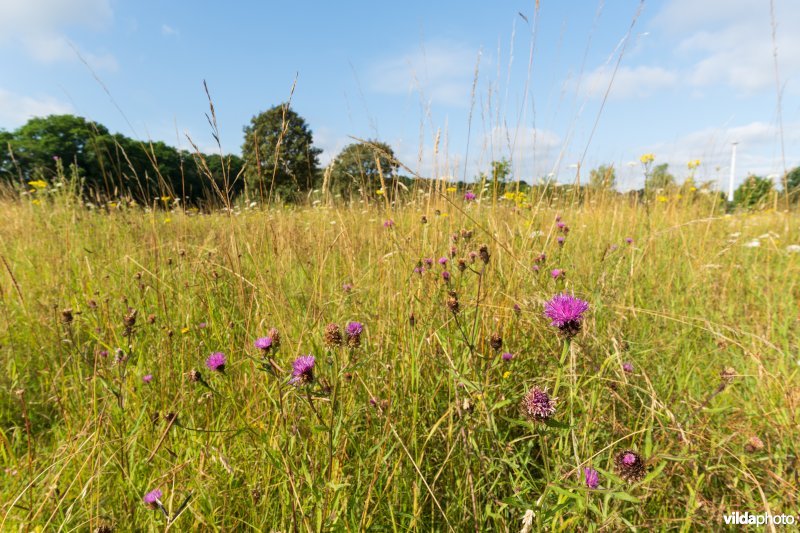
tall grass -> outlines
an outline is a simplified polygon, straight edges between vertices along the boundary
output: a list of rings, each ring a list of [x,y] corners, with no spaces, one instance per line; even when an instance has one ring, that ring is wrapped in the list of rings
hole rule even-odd
[[[564,530],[718,529],[726,512],[796,513],[798,506],[798,311],[800,255],[788,253],[785,245],[800,242],[800,217],[784,212],[726,215],[711,205],[656,203],[644,209],[616,196],[584,202],[580,208],[543,202],[520,208],[507,201],[464,202],[460,195],[420,195],[406,206],[237,208],[217,213],[139,209],[85,210],[57,195],[39,202],[4,200],[0,238],[0,463],[0,529],[89,530],[105,526],[121,530],[519,530],[526,510],[534,511],[533,527]],[[565,290],[591,303],[582,331],[568,346],[542,314],[543,302]],[[555,416],[547,423],[527,421],[518,409],[521,398],[535,384],[559,398]],[[364,323],[361,347],[327,347],[323,340],[326,324]],[[613,457],[628,448],[645,457],[649,472],[642,482],[628,483],[619,478]],[[293,359],[309,352],[316,357],[315,383],[297,386],[288,383]],[[252,343],[275,327],[282,342],[266,361]],[[224,373],[209,371],[203,361],[215,350],[228,356]],[[591,491],[583,481],[586,466],[600,471],[600,488]],[[160,488],[163,512],[144,505],[144,494]],[[563,247],[558,245],[557,214],[570,228]],[[489,263],[468,257],[483,244],[488,245]],[[450,285],[442,280],[439,257],[449,257]],[[446,304],[451,290],[457,294],[461,310],[455,316]],[[435,263],[421,275],[413,270],[429,256]],[[492,334],[503,337],[500,352],[488,346]],[[564,269],[566,277],[552,279],[552,268]],[[459,272],[457,259],[466,258],[468,269]]]

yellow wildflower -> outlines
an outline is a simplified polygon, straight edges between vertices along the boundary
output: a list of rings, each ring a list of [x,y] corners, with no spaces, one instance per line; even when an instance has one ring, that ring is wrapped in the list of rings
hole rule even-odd
[[[693,170],[700,166],[701,161],[699,159],[695,159],[688,162],[688,165],[687,165],[690,170]]]
[[[647,154],[643,154],[640,158],[641,163],[646,165],[653,162],[655,159],[655,155],[652,153],[645,153]]]
[[[510,370],[503,373],[503,379],[507,379],[511,374]]]
[[[33,181],[29,181],[28,184],[36,189],[43,189],[47,187],[47,182],[46,182],[42,180],[35,180]]]
[[[664,203],[668,201],[668,199],[666,196],[660,195],[657,197],[657,201],[660,202]]]
[[[449,193],[454,193],[458,190],[456,189],[458,188],[450,186],[452,187],[449,187],[445,190]]]
[[[376,190],[376,194],[379,195],[384,195],[385,193],[383,188]]]
[[[190,330],[190,328],[189,327],[185,327],[181,329],[181,333],[184,334],[188,333]]]

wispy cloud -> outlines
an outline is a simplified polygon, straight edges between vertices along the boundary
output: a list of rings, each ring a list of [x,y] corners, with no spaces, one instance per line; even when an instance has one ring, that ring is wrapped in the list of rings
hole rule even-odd
[[[372,91],[387,94],[405,94],[418,91],[429,102],[447,106],[462,107],[468,105],[474,72],[479,50],[475,47],[459,43],[441,41],[426,44],[418,49],[387,58],[372,67],[369,77]]]
[[[678,76],[676,72],[657,66],[639,66],[635,67],[621,66],[614,75],[613,67],[603,65],[597,68],[586,75],[581,86],[582,92],[589,97],[602,98],[611,84],[609,98],[622,99],[647,97],[661,90],[673,87],[678,83]]]
[[[70,105],[49,96],[36,97],[19,95],[0,88],[0,127],[11,129],[23,124],[32,117],[43,116],[51,114],[58,114],[73,113],[73,109]]]
[[[677,40],[676,55],[690,64],[686,76],[689,83],[701,87],[724,84],[744,94],[774,87],[775,79],[770,3],[758,0],[669,0],[654,19],[655,26]],[[800,19],[800,3],[795,0],[775,0],[775,18],[779,26],[776,34],[779,68],[783,79],[789,79],[800,74],[800,33],[796,32],[792,24]]]
[[[169,37],[175,36],[179,36],[180,32],[176,29],[166,24],[162,24],[161,29],[162,36],[163,35]]]
[[[110,0],[42,0],[32,1],[0,0],[0,45],[9,42],[20,42],[34,60],[45,63],[76,60],[78,47],[70,43],[64,31],[68,27],[78,27],[98,31],[108,28],[114,19]],[[111,53],[103,52],[78,51],[93,69],[117,70],[119,64]]]

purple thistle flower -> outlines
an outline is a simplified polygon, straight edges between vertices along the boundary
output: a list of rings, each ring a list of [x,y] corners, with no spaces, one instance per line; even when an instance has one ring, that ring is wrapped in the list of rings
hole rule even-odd
[[[557,223],[557,227],[560,229],[562,229],[566,227],[566,223],[562,222],[563,221],[558,221]]]
[[[546,255],[545,253],[541,253],[536,257],[534,261],[538,263],[541,262],[545,262],[546,260]]]
[[[619,247],[615,244],[611,244],[609,250],[612,252],[617,250],[618,248]]]
[[[561,269],[553,269],[551,272],[551,276],[555,279],[557,279],[564,276],[564,271]]]
[[[622,366],[623,370],[627,373],[631,373],[634,371],[634,367],[632,363],[628,362],[624,362]]]
[[[464,199],[467,201],[472,201],[476,199],[476,194],[471,191],[467,191],[464,196]]]
[[[542,421],[547,420],[552,417],[556,410],[556,402],[557,398],[552,398],[545,390],[535,386],[523,397],[521,408],[526,417],[534,421]]]
[[[513,309],[514,313],[518,315],[521,314],[521,306],[520,308],[519,304],[514,304]]]
[[[206,322],[202,322],[198,324],[198,328],[200,329],[204,329],[207,328],[207,324]]]
[[[565,238],[563,236],[559,236],[557,239],[557,243],[561,246],[563,246],[565,242]]]
[[[509,352],[504,352],[501,357],[503,361],[509,361],[513,359],[513,354]]]
[[[213,371],[224,372],[224,368],[226,363],[226,358],[224,354],[220,352],[214,352],[208,357],[206,361],[206,365],[209,369]]]
[[[290,383],[295,385],[314,382],[314,373],[313,373],[315,361],[314,356],[310,355],[298,357],[293,363],[292,377]]]
[[[555,217],[555,221],[557,222],[560,222],[562,219],[560,215],[558,215]]]
[[[422,275],[425,271],[425,268],[421,266],[416,266],[413,271],[416,274]]]
[[[143,498],[144,503],[150,508],[154,510],[160,508],[162,504],[160,500],[163,496],[162,490],[156,489],[155,490],[148,492]]]
[[[551,326],[559,328],[561,332],[569,336],[574,336],[580,329],[584,313],[589,309],[589,303],[566,293],[555,296],[545,304],[544,314],[551,320]]]
[[[153,378],[152,374],[147,374],[142,377],[142,381],[145,383],[149,383],[151,382]]]
[[[627,244],[631,245],[632,243],[633,245],[633,239],[629,237],[628,236],[625,240]]]
[[[442,272],[442,277],[445,282],[449,282],[451,277],[451,276],[450,272],[445,270],[445,271]]]
[[[344,283],[342,286],[342,288],[345,293],[349,293],[352,291],[353,287],[353,285],[349,283]]]
[[[347,340],[349,346],[353,347],[357,347],[360,345],[361,335],[363,331],[363,324],[354,321],[348,323],[345,329],[345,333]]]
[[[535,272],[539,272],[540,270],[540,269],[539,265],[535,264],[532,266],[532,270]]]
[[[596,489],[599,485],[599,474],[595,469],[591,468],[584,468],[585,478],[585,482],[586,486],[590,489]]]
[[[423,262],[426,266],[431,267],[433,264],[433,258],[425,258],[424,257]]]
[[[273,344],[273,339],[270,336],[257,338],[254,342],[254,346],[258,349],[264,352],[268,351],[272,348]]]
[[[448,258],[446,257],[442,257],[438,259],[438,263],[442,266],[444,266],[447,264],[448,260]]]
[[[108,350],[101,350],[97,353],[102,357],[108,357],[109,354]]]
[[[647,468],[645,461],[635,452],[631,450],[624,450],[615,457],[615,463],[620,476],[623,480],[630,482],[635,482],[640,481],[646,476]]]
[[[395,223],[392,219],[387,219],[383,224],[384,228],[390,228],[394,227]]]

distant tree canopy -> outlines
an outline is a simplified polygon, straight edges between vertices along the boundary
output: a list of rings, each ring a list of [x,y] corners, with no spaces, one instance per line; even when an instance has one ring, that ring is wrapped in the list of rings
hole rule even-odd
[[[313,188],[318,177],[319,162],[318,158],[321,150],[313,146],[313,134],[303,118],[284,103],[273,107],[253,117],[249,125],[244,128],[245,137],[242,152],[246,167],[245,176],[251,195],[261,194],[265,197],[276,193],[284,197],[290,197]]]
[[[664,163],[653,167],[645,182],[645,190],[652,190],[665,189],[675,184],[675,178],[668,170],[668,163]]]
[[[329,165],[328,190],[335,195],[340,195],[345,199],[349,199],[360,190],[365,195],[373,196],[382,185],[381,180],[381,175],[387,188],[392,184],[398,167],[393,151],[388,144],[377,141],[352,143],[343,149]]]
[[[242,159],[234,155],[225,156],[224,160],[218,155],[209,156],[176,149],[162,142],[141,142],[119,134],[113,134],[104,126],[73,115],[51,115],[43,118],[34,118],[13,132],[0,132],[0,181],[24,185],[27,181],[39,179],[52,180],[55,176],[60,163],[70,176],[75,175],[81,180],[83,195],[99,199],[129,195],[140,202],[147,203],[160,196],[176,197],[190,203],[197,203],[211,198],[217,190],[224,190],[223,167],[230,183],[229,194],[236,194],[242,187],[234,179],[242,169]],[[197,165],[202,160],[206,160],[206,165]]]
[[[616,173],[613,165],[602,165],[597,168],[590,171],[589,186],[595,189],[614,189],[616,186]]]
[[[800,188],[800,165],[791,170],[787,175],[787,185],[788,191],[794,191]]]
[[[734,192],[734,203],[739,206],[749,208],[756,207],[765,200],[773,188],[773,183],[771,179],[754,175],[750,175],[745,180]]]

